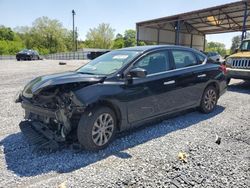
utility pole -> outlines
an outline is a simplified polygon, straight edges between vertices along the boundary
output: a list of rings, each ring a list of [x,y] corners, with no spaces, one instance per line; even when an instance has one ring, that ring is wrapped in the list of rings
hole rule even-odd
[[[75,51],[75,28],[74,17],[76,14],[74,10],[72,10],[73,24],[73,41],[72,39],[73,43],[73,51]]]
[[[76,26],[75,33],[75,45],[76,43],[75,48],[77,52],[78,49],[78,31]]]

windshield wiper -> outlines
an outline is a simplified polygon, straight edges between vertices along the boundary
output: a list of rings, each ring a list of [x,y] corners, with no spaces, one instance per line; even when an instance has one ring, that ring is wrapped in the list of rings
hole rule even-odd
[[[95,75],[96,75],[96,74],[88,72],[83,72],[79,71],[78,73],[82,74]]]

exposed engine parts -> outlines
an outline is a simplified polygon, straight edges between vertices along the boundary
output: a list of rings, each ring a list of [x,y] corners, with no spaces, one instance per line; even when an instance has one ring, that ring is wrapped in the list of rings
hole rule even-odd
[[[74,126],[73,122],[74,116],[84,111],[84,107],[81,102],[77,99],[72,91],[65,93],[61,92],[58,88],[53,91],[51,90],[44,91],[38,94],[33,96],[30,100],[23,100],[22,105],[25,110],[25,119],[34,121],[39,123],[41,129],[39,132],[47,127],[49,130],[53,131],[54,136],[50,136],[51,132],[49,133],[43,130],[41,134],[48,134],[49,138],[58,141],[65,141],[68,134],[69,135]],[[40,127],[36,126],[35,128],[36,130]],[[41,127],[41,123],[43,124]]]

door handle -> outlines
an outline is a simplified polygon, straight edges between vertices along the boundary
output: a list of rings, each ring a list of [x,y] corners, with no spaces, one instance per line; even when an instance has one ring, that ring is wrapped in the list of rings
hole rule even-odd
[[[175,82],[175,80],[171,80],[171,81],[164,82],[164,85],[168,85],[176,83]]]
[[[206,74],[201,74],[196,77],[200,78],[203,78],[207,76]]]

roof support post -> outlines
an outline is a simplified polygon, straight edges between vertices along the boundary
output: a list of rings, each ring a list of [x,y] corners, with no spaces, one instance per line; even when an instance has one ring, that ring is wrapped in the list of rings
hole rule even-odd
[[[159,46],[160,40],[160,29],[158,27],[157,32],[157,43]]]
[[[204,40],[203,49],[204,53],[206,49],[206,35],[204,35]]]
[[[245,39],[246,37],[246,23],[248,15],[247,14],[248,4],[247,6],[247,1],[245,1],[244,4],[245,8],[244,13],[243,25],[242,30],[242,35],[241,40]]]
[[[140,26],[136,25],[136,43],[138,47],[139,45],[139,27]]]
[[[190,48],[194,47],[193,46],[193,34],[191,34],[191,37]]]
[[[179,45],[179,40],[180,36],[179,38],[180,30],[180,21],[179,18],[175,25],[175,45]]]

